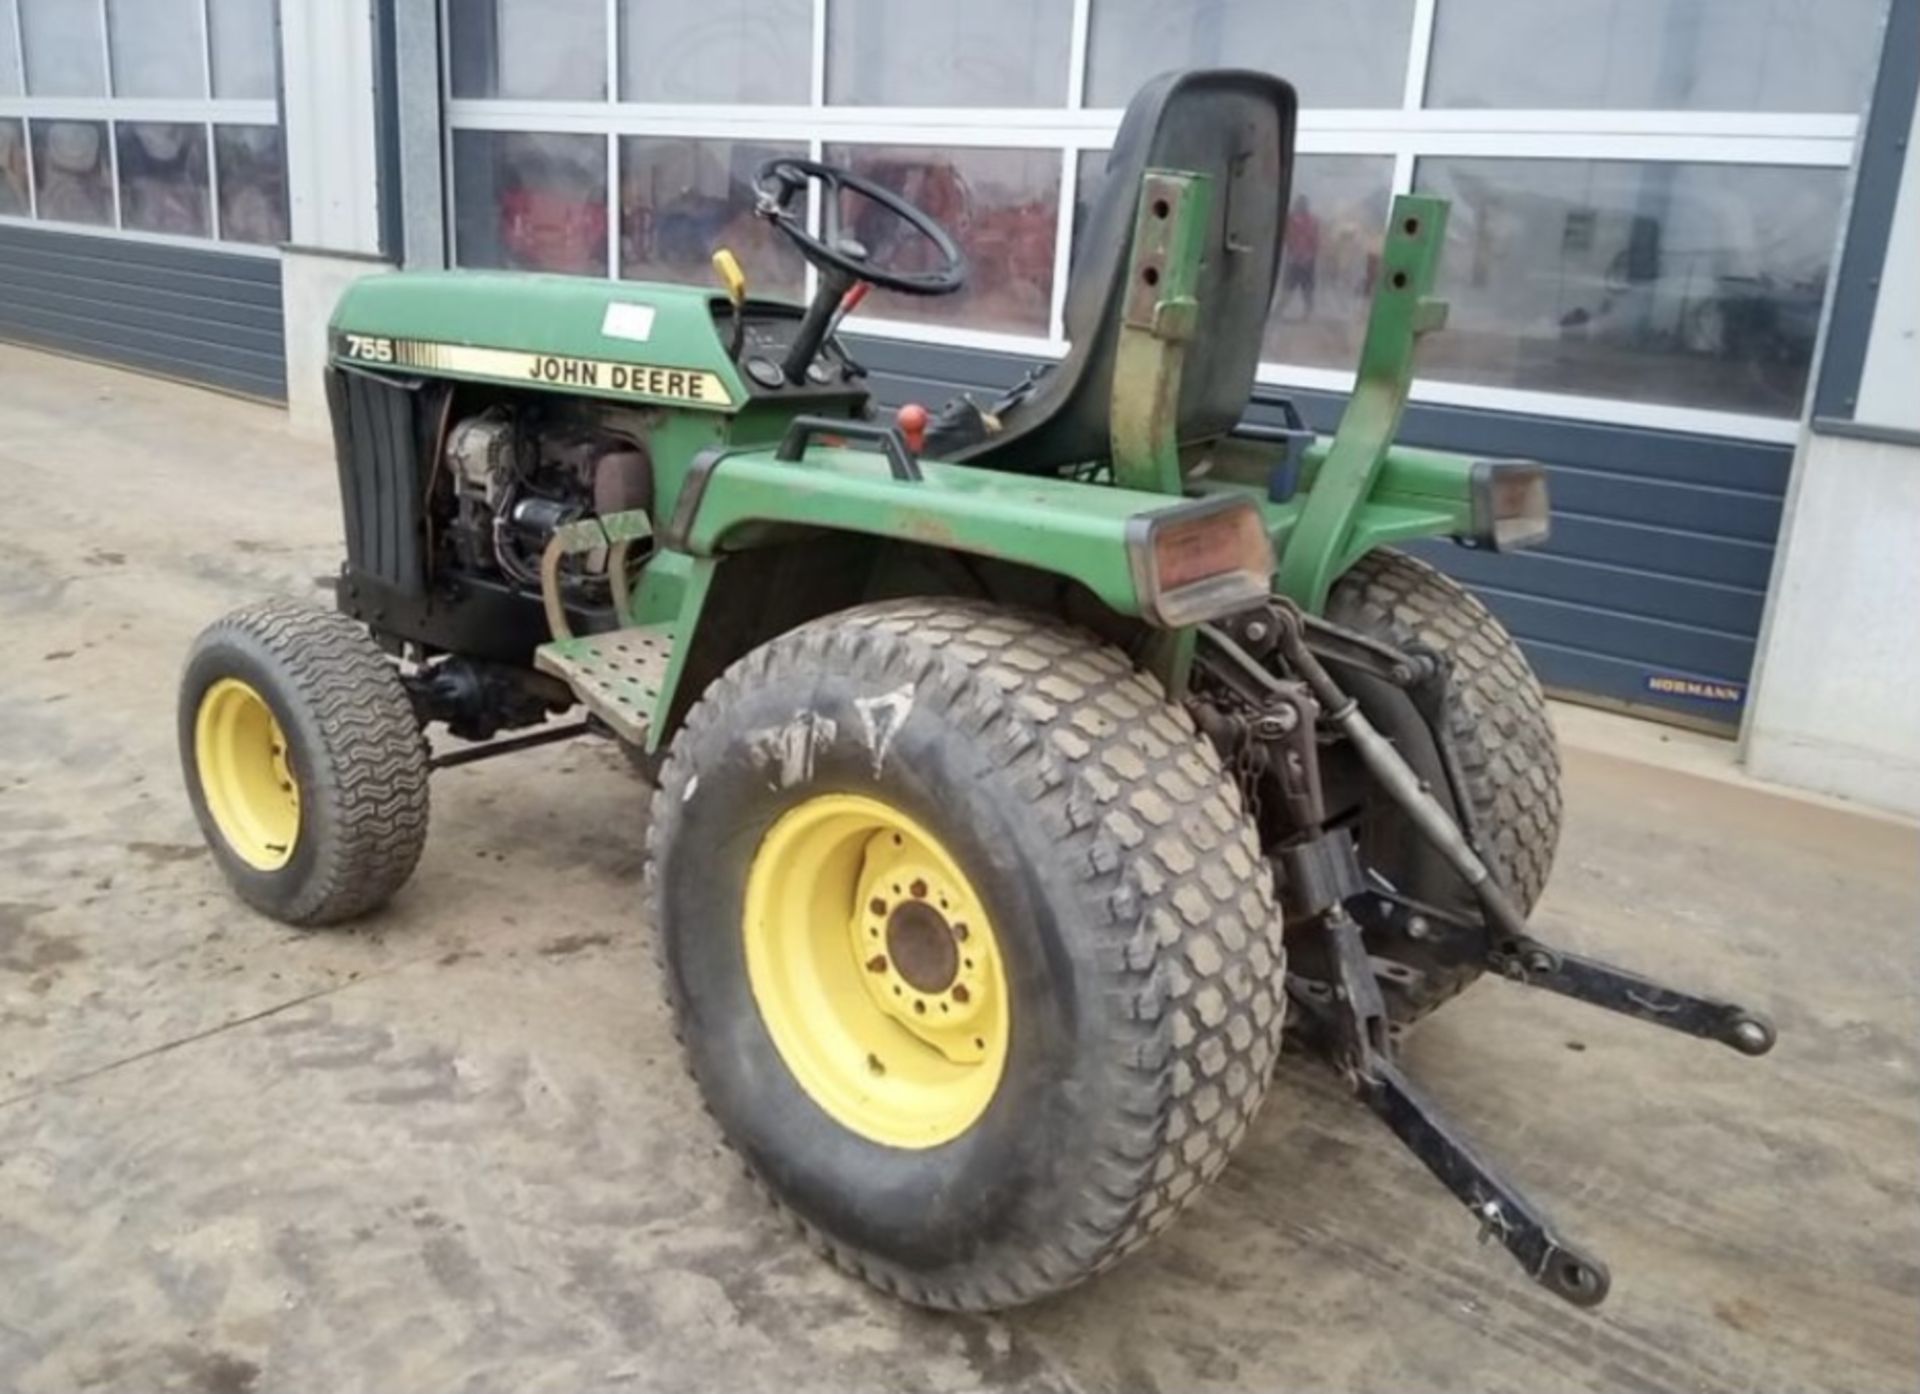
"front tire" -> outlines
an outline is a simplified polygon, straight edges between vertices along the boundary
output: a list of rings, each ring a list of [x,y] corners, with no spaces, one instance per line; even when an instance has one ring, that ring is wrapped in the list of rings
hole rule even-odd
[[[1281,1037],[1284,969],[1280,923],[1256,835],[1212,749],[1124,655],[1081,633],[975,602],[915,599],[860,607],[788,633],[742,659],[707,691],[676,737],[656,794],[649,838],[649,892],[678,1031],[706,1103],[751,1172],[835,1262],[884,1290],[929,1307],[988,1311],[1034,1300],[1079,1282],[1158,1232],[1225,1164],[1263,1098]]]
[[[237,609],[202,632],[191,650],[179,691],[178,728],[184,778],[196,818],[221,870],[244,902],[276,919],[302,928],[337,923],[369,912],[389,899],[411,874],[424,846],[428,821],[428,758],[425,740],[397,672],[360,625],[343,615],[281,600]]]

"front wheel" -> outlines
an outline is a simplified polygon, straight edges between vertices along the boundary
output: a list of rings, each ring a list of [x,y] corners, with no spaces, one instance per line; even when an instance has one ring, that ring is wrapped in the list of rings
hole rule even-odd
[[[362,627],[342,614],[275,600],[237,610],[205,629],[191,650],[179,692],[178,729],[184,778],[196,817],[217,862],[240,897],[256,909],[292,925],[314,926],[352,919],[384,903],[410,875],[424,846],[428,817],[428,754],[421,730],[399,676]]]
[[[1166,1224],[1224,1165],[1260,1104],[1280,1042],[1284,972],[1280,922],[1255,833],[1213,751],[1125,656],[1086,635],[974,602],[911,599],[849,610],[778,638],[737,663],[703,697],[676,738],[653,804],[648,882],[667,983],[692,1072],[714,1117],[753,1173],[835,1262],[883,1289],[928,1307],[1002,1309],[1059,1291],[1114,1261]]]

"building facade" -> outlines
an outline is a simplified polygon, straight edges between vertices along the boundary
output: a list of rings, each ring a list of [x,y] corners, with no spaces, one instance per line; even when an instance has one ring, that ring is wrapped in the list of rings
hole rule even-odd
[[[277,248],[290,237],[278,75],[280,47],[273,0],[0,0],[0,335],[271,397],[285,394],[285,375]]]
[[[1808,420],[1849,421],[1912,363],[1868,371],[1902,167],[1874,144],[1907,139],[1920,47],[1913,0],[0,0],[0,334],[289,401],[297,422],[313,423],[322,327],[337,287],[388,264],[509,268],[705,283],[715,245],[731,246],[759,293],[805,294],[810,271],[751,214],[751,173],[769,154],[807,153],[860,169],[920,204],[954,231],[974,269],[963,294],[935,301],[873,296],[849,325],[886,401],[988,393],[1064,352],[1063,306],[1077,232],[1123,108],[1137,86],[1173,66],[1258,66],[1287,76],[1301,92],[1301,124],[1281,291],[1271,310],[1255,420],[1291,398],[1315,426],[1332,426],[1350,381],[1390,196],[1423,191],[1452,204],[1441,292],[1452,302],[1448,329],[1425,346],[1405,436],[1421,444],[1540,459],[1552,467],[1553,544],[1536,555],[1497,557],[1443,547],[1432,558],[1480,589],[1556,690],[1730,732],[1767,708],[1752,689],[1770,597],[1793,585],[1789,498],[1813,499],[1796,469]]]

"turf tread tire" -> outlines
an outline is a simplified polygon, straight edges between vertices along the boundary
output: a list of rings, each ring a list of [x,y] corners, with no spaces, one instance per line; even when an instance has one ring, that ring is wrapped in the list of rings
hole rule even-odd
[[[1083,894],[1102,919],[1095,954],[1109,992],[1122,1004],[1104,1054],[1124,1076],[1127,1104],[1103,1119],[1083,1164],[1081,1190],[1040,1241],[1007,1250],[962,1275],[936,1279],[845,1243],[786,1206],[773,1183],[742,1153],[748,1173],[816,1249],[844,1270],[913,1304],[948,1310],[998,1310],[1053,1294],[1116,1262],[1164,1227],[1222,1170],[1259,1109],[1280,1047],[1285,1003],[1282,926],[1258,837],[1214,749],[1152,679],[1100,640],[1047,619],[966,600],[910,599],[869,605],[810,623],[748,654],[704,692],[676,737],[653,799],[647,876],[656,945],[686,1063],[705,1101],[708,1093],[686,1042],[685,1010],[666,953],[660,873],[672,854],[676,815],[699,755],[729,707],[749,692],[830,666],[887,684],[909,679],[940,694],[946,709],[1059,834],[1059,856],[1078,866]]]
[[[1424,561],[1387,548],[1369,553],[1339,580],[1330,599],[1329,613],[1336,621],[1399,646],[1419,642],[1447,655],[1452,665],[1448,731],[1492,870],[1525,912],[1530,912],[1547,884],[1559,838],[1563,809],[1559,751],[1540,683],[1511,634],[1474,594]]]
[[[271,600],[236,609],[204,630],[189,653],[181,713],[183,766],[202,830],[243,900],[278,919],[304,928],[355,920],[384,904],[412,874],[425,845],[429,819],[429,760],[424,734],[397,671],[359,623],[342,614],[287,600]],[[302,836],[314,840],[313,855],[290,864],[287,876],[250,872],[227,848],[199,792],[191,734],[198,693],[215,677],[228,673],[236,653],[263,670],[266,697],[304,762],[299,770]]]

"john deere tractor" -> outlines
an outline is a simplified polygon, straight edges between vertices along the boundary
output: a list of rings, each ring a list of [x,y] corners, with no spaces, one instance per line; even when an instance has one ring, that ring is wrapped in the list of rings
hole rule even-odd
[[[1552,864],[1561,816],[1560,768],[1540,686],[1515,642],[1475,597],[1395,544],[1432,537],[1499,551],[1539,543],[1549,527],[1543,470],[1395,445],[1418,339],[1445,318],[1431,290],[1448,208],[1430,197],[1394,201],[1353,394],[1333,437],[1244,423],[1281,254],[1294,150],[1295,92],[1271,75],[1206,70],[1152,80],[1126,111],[1071,279],[1065,358],[996,401],[879,409],[838,322],[871,289],[918,297],[959,291],[968,270],[949,232],[893,190],[828,163],[780,157],[757,173],[757,211],[816,268],[817,292],[805,307],[753,297],[724,249],[716,289],[507,274],[389,274],[354,284],[335,312],[328,375],[347,543],[333,611],[268,601],[215,622],[192,648],[178,706],[185,781],[214,857],[249,905],[295,926],[349,921],[392,897],[422,852],[432,770],[584,734],[620,741],[655,785],[645,833],[650,925],[691,1075],[748,1169],[834,1261],[887,1291],[929,1307],[990,1310],[1044,1297],[1109,1266],[1167,1225],[1224,1167],[1258,1110],[1283,1043],[1321,1055],[1535,1280],[1575,1304],[1599,1302],[1609,1275],[1465,1140],[1395,1061],[1400,1033],[1487,971],[1760,1055],[1775,1039],[1764,1019],[1550,947],[1525,922]]]

